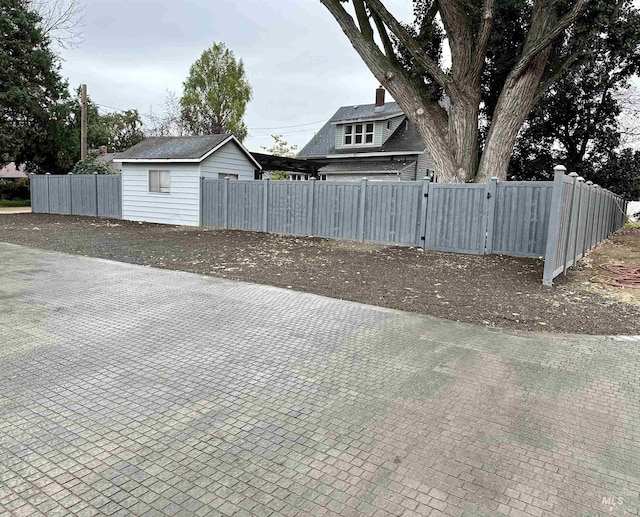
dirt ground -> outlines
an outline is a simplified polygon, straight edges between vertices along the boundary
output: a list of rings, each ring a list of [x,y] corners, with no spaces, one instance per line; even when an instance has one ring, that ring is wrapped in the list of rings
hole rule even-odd
[[[640,334],[640,302],[631,289],[608,288],[589,282],[598,263],[617,261],[640,264],[640,229],[626,230],[592,252],[581,268],[557,279],[553,288],[546,288],[541,285],[543,260],[500,256],[475,256],[425,251],[420,249],[304,237],[295,237],[249,232],[213,230],[81,217],[38,214],[2,214],[0,218],[0,240],[39,248],[238,280],[254,282],[488,326],[513,329],[591,334]]]
[[[598,294],[612,297],[622,302],[634,304],[640,307],[640,288],[627,288],[613,287],[599,281],[615,275],[602,268],[602,264],[611,263],[640,267],[640,223],[634,228],[626,228],[617,234],[613,236],[591,251],[586,258],[580,262],[576,271],[572,276],[572,283],[577,284],[590,291]]]

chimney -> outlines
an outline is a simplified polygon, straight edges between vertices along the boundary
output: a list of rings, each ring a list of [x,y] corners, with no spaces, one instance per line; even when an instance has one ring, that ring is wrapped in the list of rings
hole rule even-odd
[[[381,86],[379,86],[376,90],[375,107],[378,108],[383,107],[385,103],[385,89]]]

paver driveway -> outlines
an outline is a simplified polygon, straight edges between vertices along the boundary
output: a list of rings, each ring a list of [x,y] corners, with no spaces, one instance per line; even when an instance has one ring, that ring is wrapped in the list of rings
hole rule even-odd
[[[640,485],[640,344],[592,337],[529,335],[495,331],[273,288],[45,252],[0,243],[0,515],[256,515],[564,515],[637,514]]]

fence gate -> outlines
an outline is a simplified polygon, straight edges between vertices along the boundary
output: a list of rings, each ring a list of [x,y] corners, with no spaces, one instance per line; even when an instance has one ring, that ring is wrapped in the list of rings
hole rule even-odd
[[[433,183],[428,186],[424,249],[472,254],[484,254],[488,212],[488,190],[486,184],[443,184]]]

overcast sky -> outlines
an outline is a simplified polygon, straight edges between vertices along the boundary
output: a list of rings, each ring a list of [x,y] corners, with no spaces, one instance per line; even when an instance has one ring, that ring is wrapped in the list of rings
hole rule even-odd
[[[144,117],[152,106],[161,107],[167,89],[180,93],[190,66],[212,42],[224,42],[245,64],[248,79],[253,88],[254,96],[248,107],[245,120],[250,134],[245,143],[252,151],[271,144],[271,133],[283,134],[289,143],[303,146],[332,114],[342,105],[372,103],[377,82],[363,63],[325,7],[317,0],[87,0],[83,42],[77,47],[63,52],[62,72],[73,88],[84,82],[93,101],[101,105],[119,109],[137,108]],[[391,0],[386,3],[397,16],[408,21],[411,17],[411,2],[407,0]]]

